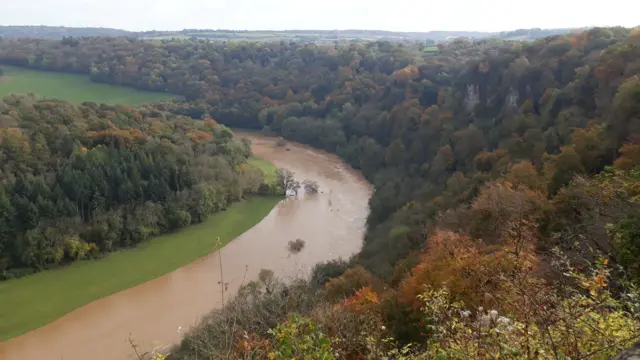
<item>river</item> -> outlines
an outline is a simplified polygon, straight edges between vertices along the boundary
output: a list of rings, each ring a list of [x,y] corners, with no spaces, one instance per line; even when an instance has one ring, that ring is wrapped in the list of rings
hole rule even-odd
[[[311,179],[319,182],[321,193],[308,197],[303,194],[282,201],[258,224],[221,249],[224,281],[228,283],[227,295],[233,295],[242,283],[256,278],[262,268],[272,269],[277,277],[286,278],[305,275],[315,263],[340,257],[347,258],[361,248],[371,188],[363,177],[334,155],[295,143],[288,143],[286,147],[275,147],[275,138],[236,132],[236,136],[246,136],[252,140],[254,154],[275,164],[293,171],[297,180]],[[129,340],[137,346],[140,353],[177,343],[188,328],[213,309],[220,306],[221,296],[218,254],[214,253],[156,279],[90,303],[45,326],[0,344],[0,360],[112,360],[137,359]],[[306,244],[300,254],[292,255],[288,252],[287,242],[299,238],[305,240]]]

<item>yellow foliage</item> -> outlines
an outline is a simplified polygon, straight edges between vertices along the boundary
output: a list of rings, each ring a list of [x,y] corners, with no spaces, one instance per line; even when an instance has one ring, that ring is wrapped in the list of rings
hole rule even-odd
[[[378,295],[369,285],[357,291],[356,294],[348,298],[341,304],[339,306],[344,308],[355,313],[361,314],[377,312],[379,308],[380,301]]]

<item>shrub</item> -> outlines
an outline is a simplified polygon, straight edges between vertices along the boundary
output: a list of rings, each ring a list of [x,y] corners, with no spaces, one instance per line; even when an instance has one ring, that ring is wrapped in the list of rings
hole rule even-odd
[[[167,217],[167,221],[170,229],[173,230],[185,227],[191,224],[191,215],[189,212],[181,210],[174,210],[168,212]]]
[[[314,286],[324,286],[327,282],[333,278],[339,277],[347,270],[349,266],[348,262],[342,259],[335,259],[323,263],[319,263],[315,265],[312,271],[310,283]]]
[[[261,183],[258,187],[257,193],[259,194],[257,195],[263,195],[261,196],[269,195],[271,192],[271,187],[269,184],[265,183]]]
[[[307,194],[317,194],[319,191],[319,186],[317,182],[316,181],[305,179],[302,184],[305,190],[306,195]]]
[[[295,254],[301,252],[305,245],[305,241],[301,239],[297,239],[294,241],[289,241],[288,244],[288,249],[290,253]]]
[[[361,266],[356,266],[358,267],[348,269],[339,277],[331,279],[328,282],[325,286],[326,296],[333,301],[343,300],[356,294],[356,292],[366,287],[370,287],[373,289],[380,290],[383,288],[383,284],[381,280],[377,278]]]
[[[276,328],[269,331],[269,333],[273,338],[273,349],[268,355],[268,359],[303,359],[313,360],[317,359],[330,360],[334,359],[334,353],[332,349],[332,342],[311,319],[294,314],[289,316],[286,322],[279,324]]]

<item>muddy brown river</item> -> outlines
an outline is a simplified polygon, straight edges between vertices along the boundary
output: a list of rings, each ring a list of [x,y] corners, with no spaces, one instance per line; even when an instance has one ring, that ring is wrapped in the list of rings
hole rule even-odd
[[[234,240],[222,249],[224,280],[230,284],[226,295],[232,295],[243,282],[257,278],[259,271],[264,268],[273,270],[278,277],[285,278],[305,275],[315,263],[340,257],[345,258],[360,250],[371,189],[360,173],[353,170],[336,156],[298,144],[288,143],[287,148],[275,146],[275,139],[258,135],[235,133],[251,138],[255,155],[294,172],[297,180],[311,179],[319,182],[321,193],[308,197],[301,193],[299,197],[283,200],[258,224]],[[0,360],[119,360],[137,358],[129,342],[130,337],[142,353],[178,342],[185,331],[202,317],[221,303],[220,274],[217,253],[213,253],[164,276],[88,304],[43,327],[0,344]],[[306,245],[299,254],[291,255],[287,249],[287,242],[298,238],[305,239]]]

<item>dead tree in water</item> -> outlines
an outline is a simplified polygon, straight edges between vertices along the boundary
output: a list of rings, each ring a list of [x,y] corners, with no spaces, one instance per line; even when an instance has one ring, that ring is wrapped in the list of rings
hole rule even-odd
[[[305,180],[304,180],[302,184],[303,184],[305,191],[306,194],[317,194],[319,191],[319,187],[318,183],[312,180],[307,179]]]

